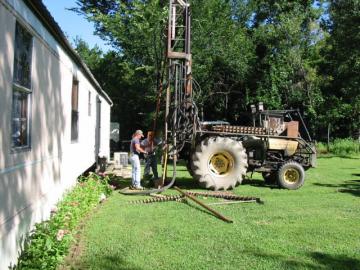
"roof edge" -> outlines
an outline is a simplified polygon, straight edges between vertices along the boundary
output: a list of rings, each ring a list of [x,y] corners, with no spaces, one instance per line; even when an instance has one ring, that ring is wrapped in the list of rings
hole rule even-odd
[[[60,27],[57,23],[41,0],[23,0],[24,2],[30,9],[45,27],[61,46],[69,55],[79,67],[81,71],[83,71],[85,75],[93,85],[99,94],[112,106],[113,102],[107,94],[102,88],[89,69],[75,50],[68,41]]]

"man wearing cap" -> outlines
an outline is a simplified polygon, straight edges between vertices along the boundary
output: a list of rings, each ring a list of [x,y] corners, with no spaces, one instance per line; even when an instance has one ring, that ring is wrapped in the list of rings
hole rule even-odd
[[[130,146],[130,161],[132,165],[132,184],[131,188],[134,189],[138,189],[140,190],[144,188],[141,185],[141,169],[139,155],[141,153],[147,154],[147,152],[140,147],[140,139],[144,136],[142,131],[140,130],[136,130],[132,137],[132,138]]]

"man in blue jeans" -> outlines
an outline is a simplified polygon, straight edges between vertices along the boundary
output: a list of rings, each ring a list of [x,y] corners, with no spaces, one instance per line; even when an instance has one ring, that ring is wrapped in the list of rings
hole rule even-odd
[[[158,179],[157,162],[156,151],[156,147],[160,144],[159,140],[155,139],[154,137],[155,133],[152,131],[148,131],[147,136],[147,138],[141,142],[141,147],[149,154],[145,155],[145,161],[144,178],[148,179],[152,182]],[[153,175],[153,179],[149,179],[150,177],[150,168],[152,171]]]
[[[132,184],[131,189],[142,190],[143,188],[141,185],[141,169],[139,156],[141,152],[142,153],[147,154],[147,152],[141,148],[140,143],[140,139],[144,136],[142,131],[140,130],[136,130],[132,137],[131,143],[130,146],[130,161],[132,165]]]

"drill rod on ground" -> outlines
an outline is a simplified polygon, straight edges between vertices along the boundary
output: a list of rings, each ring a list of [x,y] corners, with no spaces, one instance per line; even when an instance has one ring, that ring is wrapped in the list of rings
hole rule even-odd
[[[206,209],[212,213],[217,217],[224,221],[229,223],[233,223],[233,221],[225,217],[219,213],[203,203],[193,196],[184,191],[179,188],[175,186],[174,187],[175,189],[182,194],[192,200]]]

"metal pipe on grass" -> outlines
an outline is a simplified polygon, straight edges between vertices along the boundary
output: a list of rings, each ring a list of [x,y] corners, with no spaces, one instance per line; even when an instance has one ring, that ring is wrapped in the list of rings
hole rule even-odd
[[[233,221],[227,218],[221,214],[211,208],[203,203],[193,196],[184,191],[179,188],[175,186],[174,187],[175,189],[182,194],[195,202],[206,209],[212,213],[217,217],[222,220],[229,223],[233,223]]]

